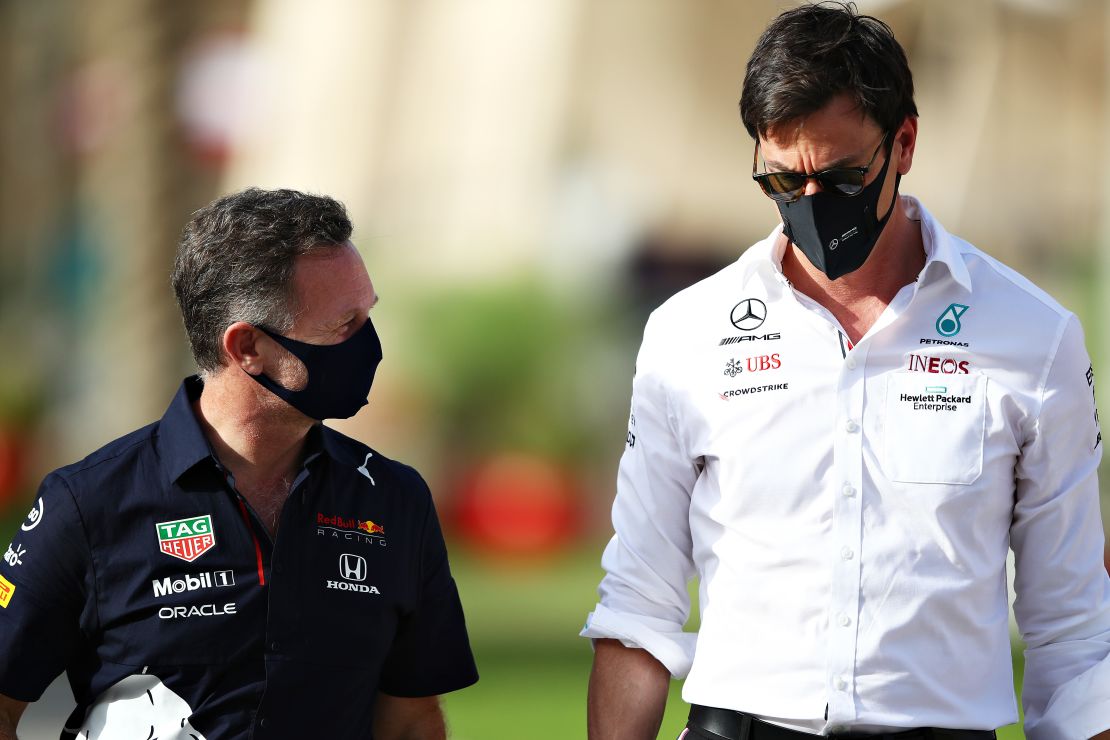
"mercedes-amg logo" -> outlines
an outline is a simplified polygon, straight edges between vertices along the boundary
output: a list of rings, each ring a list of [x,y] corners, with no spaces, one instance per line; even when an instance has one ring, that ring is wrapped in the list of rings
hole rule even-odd
[[[732,324],[737,328],[743,331],[752,331],[759,328],[766,321],[767,311],[766,306],[760,299],[744,299],[733,308],[730,316]]]

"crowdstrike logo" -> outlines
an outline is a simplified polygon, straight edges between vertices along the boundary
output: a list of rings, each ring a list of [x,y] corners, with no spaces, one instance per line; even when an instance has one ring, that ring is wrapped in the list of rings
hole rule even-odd
[[[732,310],[730,316],[731,323],[737,328],[743,331],[753,331],[759,328],[765,322],[768,312],[765,303],[758,299],[751,298],[740,301]]]

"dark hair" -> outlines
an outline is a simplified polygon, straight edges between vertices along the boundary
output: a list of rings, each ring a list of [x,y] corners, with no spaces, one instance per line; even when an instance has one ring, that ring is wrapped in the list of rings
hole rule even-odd
[[[203,373],[217,370],[223,365],[222,336],[225,329],[238,320],[284,332],[291,328],[296,312],[292,284],[296,257],[323,249],[333,249],[349,240],[352,228],[344,206],[332,198],[283,189],[270,191],[251,188],[223,197],[194,213],[185,227],[179,244],[171,279],[195,361]]]
[[[861,112],[872,119],[887,133],[896,130],[907,116],[918,116],[913,97],[913,81],[905,53],[888,25],[874,17],[859,14],[853,3],[824,2],[804,5],[781,13],[763,32],[747,65],[740,103],[741,119],[752,138],[764,137],[776,127],[812,114],[843,93],[852,96]]]

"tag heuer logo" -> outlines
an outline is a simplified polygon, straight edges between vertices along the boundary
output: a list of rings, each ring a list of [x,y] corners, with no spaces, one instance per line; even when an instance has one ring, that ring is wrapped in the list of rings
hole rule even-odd
[[[160,550],[164,553],[191,563],[206,552],[214,547],[215,543],[210,514],[156,524]]]

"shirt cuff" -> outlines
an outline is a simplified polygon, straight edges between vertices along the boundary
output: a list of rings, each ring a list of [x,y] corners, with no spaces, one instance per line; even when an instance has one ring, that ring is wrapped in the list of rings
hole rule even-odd
[[[1088,738],[1110,728],[1110,655],[1098,664],[1060,686],[1053,695],[1043,715],[1035,725],[1025,727],[1028,740],[1055,740],[1067,738]]]
[[[680,626],[676,627],[674,623],[650,617],[616,612],[607,608],[601,604],[597,604],[594,611],[589,614],[580,636],[597,639],[604,638],[620,640],[626,647],[643,648],[665,666],[674,678],[683,679],[690,672],[698,634],[683,631]]]

